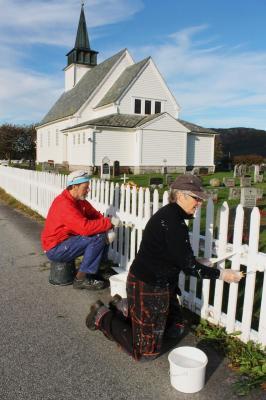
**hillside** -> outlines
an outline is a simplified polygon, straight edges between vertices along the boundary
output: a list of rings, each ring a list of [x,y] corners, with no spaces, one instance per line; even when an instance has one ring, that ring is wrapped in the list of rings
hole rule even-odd
[[[248,154],[256,154],[261,156],[266,157],[266,131],[249,128],[238,127],[236,128],[223,129],[219,128],[211,128],[220,134],[220,139],[222,143],[223,147],[223,153],[228,155],[230,151],[231,156],[241,155]]]

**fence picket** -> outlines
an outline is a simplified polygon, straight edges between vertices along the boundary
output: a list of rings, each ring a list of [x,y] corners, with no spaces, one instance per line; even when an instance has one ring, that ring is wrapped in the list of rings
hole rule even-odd
[[[233,270],[240,271],[240,254],[242,242],[243,229],[244,219],[244,211],[242,205],[238,205],[236,210],[236,214],[234,226],[233,245],[233,252],[238,253],[233,256],[232,261],[231,267]],[[235,331],[236,312],[238,293],[238,289],[239,283],[231,283],[229,290],[229,297],[227,311],[227,316],[226,330],[229,334]]]
[[[253,261],[258,251],[259,234],[260,224],[260,215],[259,211],[256,206],[252,211],[250,220],[249,241],[249,252],[247,266],[247,272],[252,272],[254,273],[247,274],[246,277],[245,293],[243,309],[242,324],[242,332],[241,337],[242,341],[247,342],[250,337],[251,324],[253,307],[255,290],[256,277],[256,273],[254,270],[255,265],[254,265]]]
[[[212,199],[209,199],[207,204],[206,215],[205,236],[204,253],[204,257],[209,259],[212,255],[213,239],[213,227],[214,211],[214,207]],[[202,298],[201,317],[203,318],[207,318],[209,314],[209,300],[210,284],[210,280],[208,279],[204,279],[202,283]]]
[[[225,201],[221,208],[220,214],[219,235],[218,245],[218,249],[217,253],[218,257],[222,256],[226,253],[227,237],[228,231],[229,209],[228,205]],[[215,286],[214,307],[214,313],[213,317],[216,324],[218,324],[220,320],[221,316],[222,303],[223,289],[224,284],[222,280],[216,280]],[[225,268],[225,261],[217,263],[219,268]]]

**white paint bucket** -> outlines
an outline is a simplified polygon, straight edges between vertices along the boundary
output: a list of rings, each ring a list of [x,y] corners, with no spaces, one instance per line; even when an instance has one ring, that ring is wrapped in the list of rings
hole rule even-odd
[[[169,353],[168,358],[170,365],[170,377],[171,385],[177,390],[181,392],[188,393],[194,393],[200,391],[204,387],[205,379],[206,366],[208,362],[208,358],[204,352],[197,348],[188,346],[184,346],[176,348]]]

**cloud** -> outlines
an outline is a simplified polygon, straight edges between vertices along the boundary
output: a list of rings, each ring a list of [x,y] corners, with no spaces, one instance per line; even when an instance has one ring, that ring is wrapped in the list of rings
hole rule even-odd
[[[240,43],[233,47],[227,46],[223,43],[216,43],[218,38],[208,36],[208,25],[201,25],[188,28],[172,34],[165,38],[163,43],[132,50],[134,54],[144,56],[151,55],[182,108],[181,117],[189,118],[195,123],[195,116],[200,124],[202,118],[207,121],[207,116],[215,111],[219,114],[226,111],[230,114],[235,113],[235,124],[233,117],[228,118],[227,122],[233,125],[250,126],[251,122],[262,129],[266,129],[266,122],[261,118],[254,118],[254,107],[266,107],[266,52],[247,50],[245,45]],[[208,120],[221,124],[221,118],[214,118]]]
[[[40,73],[34,65],[39,55],[36,49],[36,45],[43,45],[54,48],[63,46],[69,49],[73,47],[80,11],[79,2],[75,0],[8,0],[0,0],[0,57],[0,122],[23,123],[39,122],[62,92],[64,87],[63,74],[60,68],[51,74],[44,70]],[[130,18],[143,7],[142,0],[94,0],[87,0],[85,6],[85,12],[89,28],[109,25]],[[52,63],[59,62],[51,56],[49,62],[50,70]],[[46,53],[43,51],[41,55],[44,65],[45,63]]]
[[[80,11],[76,0],[11,0],[7,2],[6,0],[0,0],[0,40],[2,43],[15,44],[34,44],[38,43],[52,45],[72,46],[73,42],[73,33],[76,29]],[[131,17],[143,7],[142,0],[136,0],[133,2],[129,0],[91,0],[86,2],[85,9],[88,24],[90,28],[98,27],[109,24],[113,24]]]

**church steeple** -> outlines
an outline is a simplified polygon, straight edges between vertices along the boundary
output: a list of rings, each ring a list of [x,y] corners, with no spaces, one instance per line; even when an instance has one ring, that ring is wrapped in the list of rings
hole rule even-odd
[[[80,64],[85,65],[91,67],[97,65],[97,57],[98,51],[91,50],[89,40],[86,22],[84,11],[84,3],[82,3],[80,16],[78,28],[76,37],[75,46],[70,52],[65,55],[68,57],[68,67],[72,64]]]

